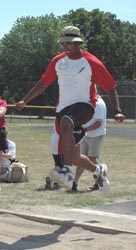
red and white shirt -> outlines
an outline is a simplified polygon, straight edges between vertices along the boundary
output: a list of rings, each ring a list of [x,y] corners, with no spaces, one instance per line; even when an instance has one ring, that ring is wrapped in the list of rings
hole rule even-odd
[[[56,109],[57,112],[61,111],[64,108],[72,104],[79,102],[83,102],[92,104],[95,107],[97,91],[95,85],[98,84],[105,92],[109,92],[112,89],[116,87],[116,83],[113,79],[111,75],[101,61],[93,55],[86,51],[83,51],[82,55],[78,58],[74,59],[69,58],[67,54],[64,52],[54,57],[50,62],[47,68],[41,77],[40,81],[45,85],[50,86],[58,77],[59,91],[59,100]]]
[[[4,115],[1,115],[0,118],[0,128],[5,128],[6,126],[5,118],[5,114],[7,110],[7,102],[4,100],[0,99],[0,106],[3,110]]]

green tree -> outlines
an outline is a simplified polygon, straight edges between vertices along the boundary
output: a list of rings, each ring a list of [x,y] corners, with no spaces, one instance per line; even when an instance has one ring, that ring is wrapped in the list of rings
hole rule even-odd
[[[60,34],[61,26],[61,22],[52,14],[48,16],[48,15],[35,18],[33,17],[29,17],[18,19],[11,30],[9,34],[4,37],[1,42],[1,47],[0,64],[1,66],[0,71],[1,75],[0,80],[3,83],[2,88],[3,92],[2,93],[3,97],[11,103],[20,99],[33,85],[40,77],[43,72],[47,66],[50,60],[54,55],[60,51],[60,47],[57,41]],[[56,97],[52,93],[54,87],[56,91],[57,86],[53,85],[49,91],[51,92],[51,98],[49,99],[47,93],[42,93],[46,98],[39,97],[32,102],[35,103],[40,102],[40,104],[54,104]]]

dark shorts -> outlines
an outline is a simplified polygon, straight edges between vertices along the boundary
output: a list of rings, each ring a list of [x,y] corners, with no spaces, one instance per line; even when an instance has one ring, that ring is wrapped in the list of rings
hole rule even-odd
[[[59,125],[63,116],[67,116],[71,118],[69,119],[72,119],[74,125],[73,132],[75,138],[75,142],[76,144],[80,143],[83,138],[85,135],[84,128],[83,130],[82,125],[86,123],[91,119],[94,114],[94,108],[89,104],[80,102],[71,105],[65,108],[58,113],[56,113],[56,117]]]
[[[83,139],[85,135],[85,132],[83,128],[81,127],[83,126],[77,126],[79,127],[75,127],[73,131],[73,132],[75,139],[75,145],[81,144],[80,143]]]
[[[67,116],[71,119],[73,120],[74,126],[75,128],[80,126],[88,122],[92,117],[94,113],[94,109],[90,104],[79,102],[80,103],[76,103],[69,106],[65,108],[58,113],[56,113],[56,117],[58,121],[59,124],[63,116]]]
[[[0,150],[4,151],[8,149],[7,138],[7,132],[5,128],[0,128]]]

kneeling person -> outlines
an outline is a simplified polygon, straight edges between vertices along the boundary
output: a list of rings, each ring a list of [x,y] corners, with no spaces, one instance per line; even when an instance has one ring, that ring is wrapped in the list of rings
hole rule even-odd
[[[0,181],[5,182],[13,182],[15,183],[27,181],[27,167],[22,163],[18,162],[15,160],[16,156],[16,146],[15,142],[12,141],[8,139],[7,140],[8,149],[1,153],[0,164]]]

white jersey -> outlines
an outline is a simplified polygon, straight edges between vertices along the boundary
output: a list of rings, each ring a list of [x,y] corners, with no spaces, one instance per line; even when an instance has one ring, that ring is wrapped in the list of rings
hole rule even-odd
[[[89,65],[88,61],[84,58],[82,58],[78,60],[71,60],[67,57],[66,56],[64,61],[64,57],[56,63],[56,70],[58,75],[60,76],[58,80],[60,97],[58,107],[57,105],[57,110],[58,112],[63,109],[63,108],[75,103],[79,102],[79,96],[80,98],[80,102],[86,103],[90,103],[90,87],[91,83],[90,79],[92,74],[90,65]],[[64,68],[66,69],[64,71],[63,67]],[[65,83],[65,87],[64,89],[64,85]]]
[[[93,124],[97,121],[101,121],[102,123],[100,127],[96,129],[91,131],[87,131],[86,134],[87,137],[95,137],[103,135],[107,134],[106,133],[106,120],[107,110],[106,105],[102,98],[100,97],[98,97],[98,99],[96,103],[95,112],[91,120],[87,123],[86,123],[84,127],[88,127]]]
[[[74,59],[74,58],[70,59],[66,53],[62,53],[53,58],[47,68],[43,75],[42,75],[40,80],[44,85],[49,86],[58,78],[59,91],[59,95],[58,104],[55,111],[59,112],[66,107],[78,102],[88,103],[95,107],[97,93],[96,86],[96,82],[106,93],[117,85],[116,84],[112,77],[100,60],[91,54],[85,51],[83,51],[82,55],[78,58]]]

